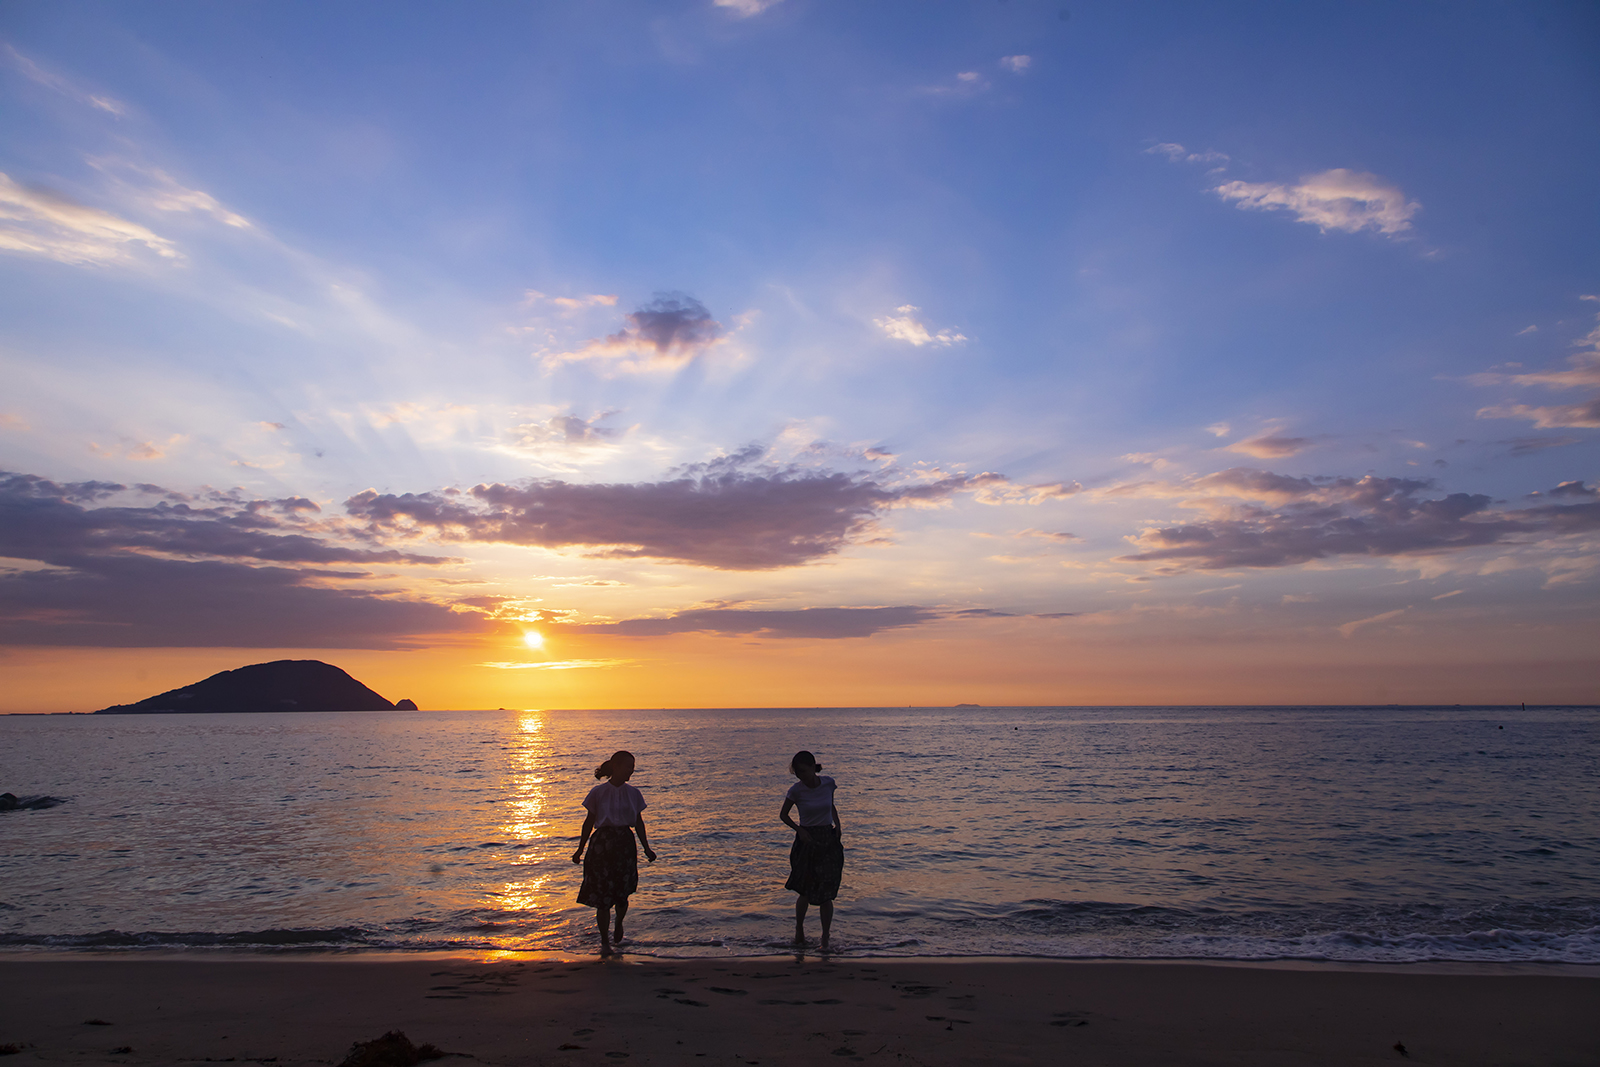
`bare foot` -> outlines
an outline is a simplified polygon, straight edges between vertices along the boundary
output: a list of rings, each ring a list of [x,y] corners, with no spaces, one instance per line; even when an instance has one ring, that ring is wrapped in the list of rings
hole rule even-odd
[[[613,945],[622,945],[626,939],[622,928],[619,924],[615,930],[612,940]]]

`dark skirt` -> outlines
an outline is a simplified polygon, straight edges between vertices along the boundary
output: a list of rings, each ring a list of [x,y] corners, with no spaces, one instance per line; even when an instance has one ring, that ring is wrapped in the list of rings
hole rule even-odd
[[[605,826],[593,830],[583,861],[584,874],[576,903],[593,907],[610,907],[627,902],[629,896],[637,890],[638,880],[637,850],[632,827]]]
[[[804,828],[813,840],[808,845],[797,832],[790,854],[791,873],[785,885],[786,889],[798,893],[814,906],[836,899],[840,886],[844,861],[844,852],[838,831],[833,827],[808,827]]]

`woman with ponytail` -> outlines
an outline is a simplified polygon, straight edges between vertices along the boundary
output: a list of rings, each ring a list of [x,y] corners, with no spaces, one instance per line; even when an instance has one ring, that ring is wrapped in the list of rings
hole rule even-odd
[[[843,869],[842,827],[834,801],[835,783],[833,778],[820,775],[822,768],[810,751],[801,750],[791,759],[790,771],[799,780],[788,790],[780,812],[780,820],[795,830],[795,839],[790,852],[791,873],[784,888],[797,892],[795,912],[795,945],[805,946],[804,921],[810,903],[819,906],[822,934],[819,948],[829,950],[834,898],[838,895]],[[800,823],[796,823],[789,813],[795,808],[799,809]]]
[[[624,921],[629,905],[629,896],[637,890],[638,874],[635,834],[648,862],[657,858],[648,843],[645,824],[641,814],[647,803],[638,789],[626,783],[635,771],[635,757],[627,751],[618,751],[593,772],[596,779],[609,779],[593,787],[582,802],[587,812],[573,863],[583,863],[584,877],[576,902],[596,908],[596,920],[600,935],[602,956],[611,954],[613,941],[620,946],[624,939]],[[614,937],[609,915],[613,906],[616,910]]]

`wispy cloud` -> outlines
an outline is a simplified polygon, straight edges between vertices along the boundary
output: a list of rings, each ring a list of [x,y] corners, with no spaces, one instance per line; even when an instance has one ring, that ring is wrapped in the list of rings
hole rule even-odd
[[[1349,638],[1360,628],[1392,619],[1404,614],[1410,608],[1400,608],[1343,624],[1336,627],[1337,631],[1345,638]]]
[[[81,88],[63,76],[47,70],[9,45],[0,45],[5,62],[31,80],[76,101],[118,117],[125,115],[128,109],[123,103],[107,95],[92,93]]]
[[[623,436],[624,431],[600,424],[617,412],[605,411],[585,419],[575,415],[554,416],[545,420],[518,425],[512,428],[512,433],[517,444],[527,447],[544,447],[589,448],[610,446]]]
[[[1420,204],[1408,200],[1398,186],[1373,174],[1338,168],[1304,177],[1296,184],[1231,181],[1217,186],[1213,191],[1223,199],[1235,202],[1240,209],[1269,211],[1288,210],[1298,221],[1316,226],[1324,232],[1331,230],[1353,233],[1368,229],[1391,237],[1411,229],[1410,219],[1420,210]]]
[[[608,658],[580,659],[527,662],[523,661],[505,662],[484,662],[477,665],[481,667],[504,670],[556,670],[605,669],[634,664],[635,660]]]
[[[550,296],[539,291],[530,289],[526,291],[522,303],[525,308],[543,304],[549,304],[568,314],[596,307],[614,307],[618,301],[618,296],[614,294],[591,294],[574,297],[566,297]]]
[[[713,0],[714,6],[727,10],[738,18],[748,18],[759,14],[777,5],[782,0]]]
[[[1003,57],[999,61],[1002,68],[1014,74],[1023,74],[1029,69],[1032,63],[1032,57],[1028,55],[1012,55]]]
[[[551,629],[641,637],[650,637],[689,633],[707,633],[784,638],[832,639],[866,637],[883,631],[920,625],[947,617],[947,613],[937,609],[913,606],[887,607],[819,607],[783,610],[765,610],[728,607],[712,607],[680,611],[667,616],[630,619],[611,623],[567,624]]]
[[[963,71],[958,73],[949,81],[945,83],[921,87],[920,92],[933,96],[959,97],[972,96],[989,90],[993,85],[978,71]]]
[[[1472,375],[1469,380],[1479,385],[1537,386],[1556,390],[1600,387],[1600,324],[1572,344],[1582,350],[1568,358],[1568,369],[1510,373],[1497,371]],[[1536,428],[1600,428],[1600,395],[1588,400],[1570,404],[1540,405],[1509,403],[1486,406],[1477,411],[1477,418],[1517,418],[1530,420]]]
[[[175,434],[160,444],[150,441],[124,441],[116,446],[102,446],[92,440],[88,446],[89,450],[99,456],[131,459],[138,461],[150,461],[165,458],[173,449],[189,440],[189,435]]]
[[[1228,163],[1231,158],[1226,154],[1212,149],[1201,152],[1192,152],[1179,143],[1159,143],[1145,149],[1145,154],[1160,155],[1174,162],[1182,162],[1206,164],[1215,166]]]
[[[1239,441],[1226,447],[1226,451],[1247,455],[1263,459],[1284,458],[1294,456],[1312,446],[1314,440],[1304,437],[1288,436],[1276,430],[1271,430],[1250,438]]]
[[[1481,408],[1476,413],[1478,418],[1516,418],[1529,420],[1537,428],[1545,429],[1558,428],[1600,428],[1600,396],[1590,401],[1573,404],[1556,405],[1501,404]]]
[[[907,304],[895,309],[898,314],[872,320],[886,335],[893,339],[903,341],[918,347],[926,345],[948,346],[968,340],[965,336],[950,327],[933,332],[911,314],[919,310],[917,306]]]
[[[89,159],[89,164],[112,180],[122,199],[148,210],[170,213],[189,213],[205,215],[232,228],[253,229],[251,221],[229,210],[208,193],[182,185],[163,170],[111,157]]]
[[[129,259],[129,246],[142,245],[164,259],[175,260],[182,258],[173,243],[145,227],[102,210],[77,203],[51,189],[22,186],[0,172],[0,250],[40,256],[71,265],[106,264]]]

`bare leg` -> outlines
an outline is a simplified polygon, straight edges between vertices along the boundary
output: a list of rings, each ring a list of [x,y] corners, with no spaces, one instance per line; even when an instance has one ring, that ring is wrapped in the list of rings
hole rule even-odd
[[[823,901],[819,907],[822,929],[820,948],[825,951],[829,948],[830,931],[833,915],[833,901]]]
[[[596,910],[596,920],[601,942],[601,955],[611,955],[610,926],[610,906],[598,906]]]
[[[804,896],[797,896],[795,911],[795,932],[794,943],[799,946],[804,946],[805,942],[804,927],[804,921],[808,907],[808,902]]]
[[[615,923],[613,940],[616,945],[620,945],[624,940],[624,920],[629,908],[629,903],[626,899],[616,904]]]

